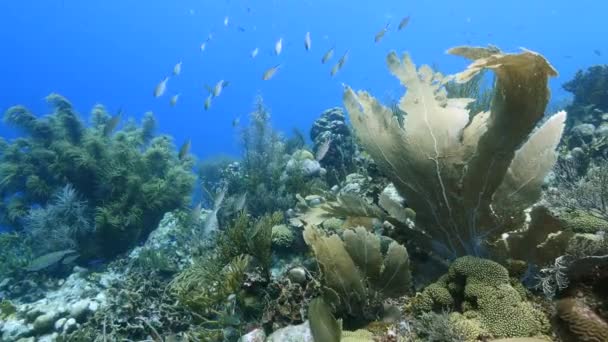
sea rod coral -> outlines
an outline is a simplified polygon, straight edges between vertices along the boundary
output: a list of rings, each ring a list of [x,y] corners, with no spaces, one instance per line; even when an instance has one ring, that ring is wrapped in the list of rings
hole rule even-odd
[[[394,51],[387,56],[388,68],[408,90],[399,103],[399,108],[406,114],[403,127],[399,125],[390,109],[382,105],[368,93],[345,88],[344,101],[356,133],[363,146],[416,213],[416,237],[448,258],[469,254],[480,255],[487,251],[486,247],[506,233],[520,229],[525,221],[525,210],[539,199],[544,178],[555,162],[555,150],[563,130],[566,115],[563,111],[551,117],[538,129],[533,130],[542,118],[549,98],[548,77],[556,75],[556,71],[541,55],[527,50],[517,54],[506,54],[495,49],[460,47],[449,50],[449,53],[466,57],[474,61],[466,70],[453,76],[445,77],[425,65],[417,69],[407,54],[400,60]],[[445,84],[452,81],[466,82],[484,69],[493,70],[496,78],[494,93],[490,111],[479,113],[469,120],[469,112],[466,108],[472,99],[446,98]]]

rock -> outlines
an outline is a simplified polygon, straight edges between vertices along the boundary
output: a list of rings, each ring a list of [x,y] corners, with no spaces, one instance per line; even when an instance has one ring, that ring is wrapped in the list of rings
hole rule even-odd
[[[53,329],[57,315],[55,311],[52,311],[39,316],[34,320],[33,327],[35,334],[40,335],[45,333]]]
[[[74,318],[69,318],[65,323],[63,327],[63,332],[67,334],[75,330],[78,326],[78,324]]]
[[[69,309],[69,315],[79,321],[85,318],[85,317],[89,312],[89,306],[92,302],[88,299],[78,300],[77,302],[72,304]]]
[[[576,126],[572,128],[571,134],[576,137],[580,139],[586,143],[590,143],[592,141],[595,130],[596,129],[594,125],[589,123],[584,123]]]
[[[24,318],[19,320],[10,320],[3,322],[5,323],[0,322],[0,332],[2,333],[0,336],[0,341],[15,341],[20,338],[23,338],[32,334],[32,325],[27,323]]]
[[[1,282],[0,280],[0,290],[2,290],[9,287],[10,284],[13,279],[9,277],[8,278],[4,278]]]
[[[88,306],[88,310],[92,313],[96,312],[99,307],[99,303],[95,301],[91,301]]]
[[[306,275],[306,270],[302,267],[296,267],[289,270],[287,275],[290,280],[295,283],[301,284],[305,283],[307,278]]]
[[[264,342],[266,338],[266,335],[263,329],[259,328],[256,329],[243,336],[239,339],[239,342]]]
[[[307,159],[302,162],[301,170],[303,171],[304,175],[310,177],[320,175],[322,169],[320,164],[318,161],[314,160]]]
[[[324,202],[324,198],[318,195],[309,195],[305,197],[305,200],[308,205],[312,207],[317,206]]]
[[[265,342],[314,342],[313,338],[308,321],[299,325],[291,325],[280,329],[272,333]]]
[[[63,331],[64,326],[67,320],[68,319],[64,317],[57,320],[54,325],[54,329],[57,331]]]

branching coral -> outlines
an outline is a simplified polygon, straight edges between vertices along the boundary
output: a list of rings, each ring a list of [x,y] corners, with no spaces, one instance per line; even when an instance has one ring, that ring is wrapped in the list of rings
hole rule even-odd
[[[394,52],[388,55],[387,62],[390,70],[408,90],[398,106],[406,114],[402,128],[394,117],[393,112],[364,91],[356,93],[347,87],[344,94],[344,101],[357,135],[363,146],[416,213],[416,227],[427,235],[426,244],[450,257],[483,253],[484,242],[497,240],[503,233],[519,229],[525,220],[523,211],[538,200],[543,179],[556,160],[554,151],[560,139],[566,115],[563,111],[552,117],[533,133],[533,129],[542,118],[549,98],[548,78],[557,74],[546,60],[538,54],[528,51],[517,54],[504,54],[493,49],[461,47],[448,52],[475,60],[466,71],[448,78],[434,72],[427,65],[417,69],[406,54],[401,61]],[[494,71],[496,79],[493,99],[490,111],[477,114],[470,121],[467,107],[471,99],[446,98],[444,84],[448,81],[466,82],[486,68]]]
[[[69,183],[91,209],[88,220],[94,222],[95,231],[92,239],[78,242],[82,250],[87,250],[86,257],[111,256],[123,251],[146,236],[148,232],[158,224],[165,212],[181,207],[188,201],[194,180],[191,158],[179,159],[170,138],[166,136],[153,137],[154,119],[151,114],[145,115],[140,127],[130,120],[122,130],[115,131],[121,115],[111,117],[100,105],[94,108],[92,114],[92,126],[88,127],[83,123],[68,101],[59,95],[51,94],[47,99],[55,112],[39,119],[22,106],[11,107],[5,114],[5,121],[23,131],[26,137],[16,139],[5,147],[0,157],[0,195],[7,210],[2,218],[4,223],[20,230],[28,212],[38,205],[44,206],[52,202],[54,193]]]

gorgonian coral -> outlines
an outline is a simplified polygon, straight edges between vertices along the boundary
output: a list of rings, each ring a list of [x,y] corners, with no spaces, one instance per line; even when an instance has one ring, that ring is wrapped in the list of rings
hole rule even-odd
[[[400,60],[394,52],[387,56],[388,68],[408,90],[399,103],[399,108],[405,115],[403,125],[399,124],[391,109],[383,106],[366,91],[355,92],[347,86],[344,93],[344,102],[359,140],[416,214],[416,230],[423,233],[422,242],[451,257],[469,254],[482,254],[487,242],[493,242],[501,237],[503,233],[520,229],[525,221],[524,211],[539,199],[543,179],[555,162],[555,148],[561,137],[566,113],[561,112],[548,119],[540,128],[532,132],[543,116],[549,97],[548,78],[557,74],[550,64],[540,55],[529,51],[516,54],[506,54],[494,49],[461,47],[450,50],[450,53],[466,57],[475,61],[463,72],[451,77],[445,77],[426,66],[417,69],[407,54]],[[476,114],[471,120],[467,107],[471,99],[447,98],[444,85],[449,81],[465,82],[485,69],[493,70],[496,78],[493,101],[489,111]]]

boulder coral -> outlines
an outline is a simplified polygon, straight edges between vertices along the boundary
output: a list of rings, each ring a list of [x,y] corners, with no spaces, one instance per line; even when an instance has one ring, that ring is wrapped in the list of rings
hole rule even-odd
[[[543,312],[536,308],[524,298],[520,292],[510,284],[509,274],[505,268],[499,264],[490,260],[470,256],[466,256],[455,260],[450,267],[448,273],[442,277],[435,283],[430,285],[413,299],[412,307],[415,312],[426,312],[430,310],[456,310],[452,315],[451,320],[456,326],[468,331],[470,336],[471,327],[479,327],[478,336],[507,337],[530,337],[540,335],[548,331],[549,323]]]

